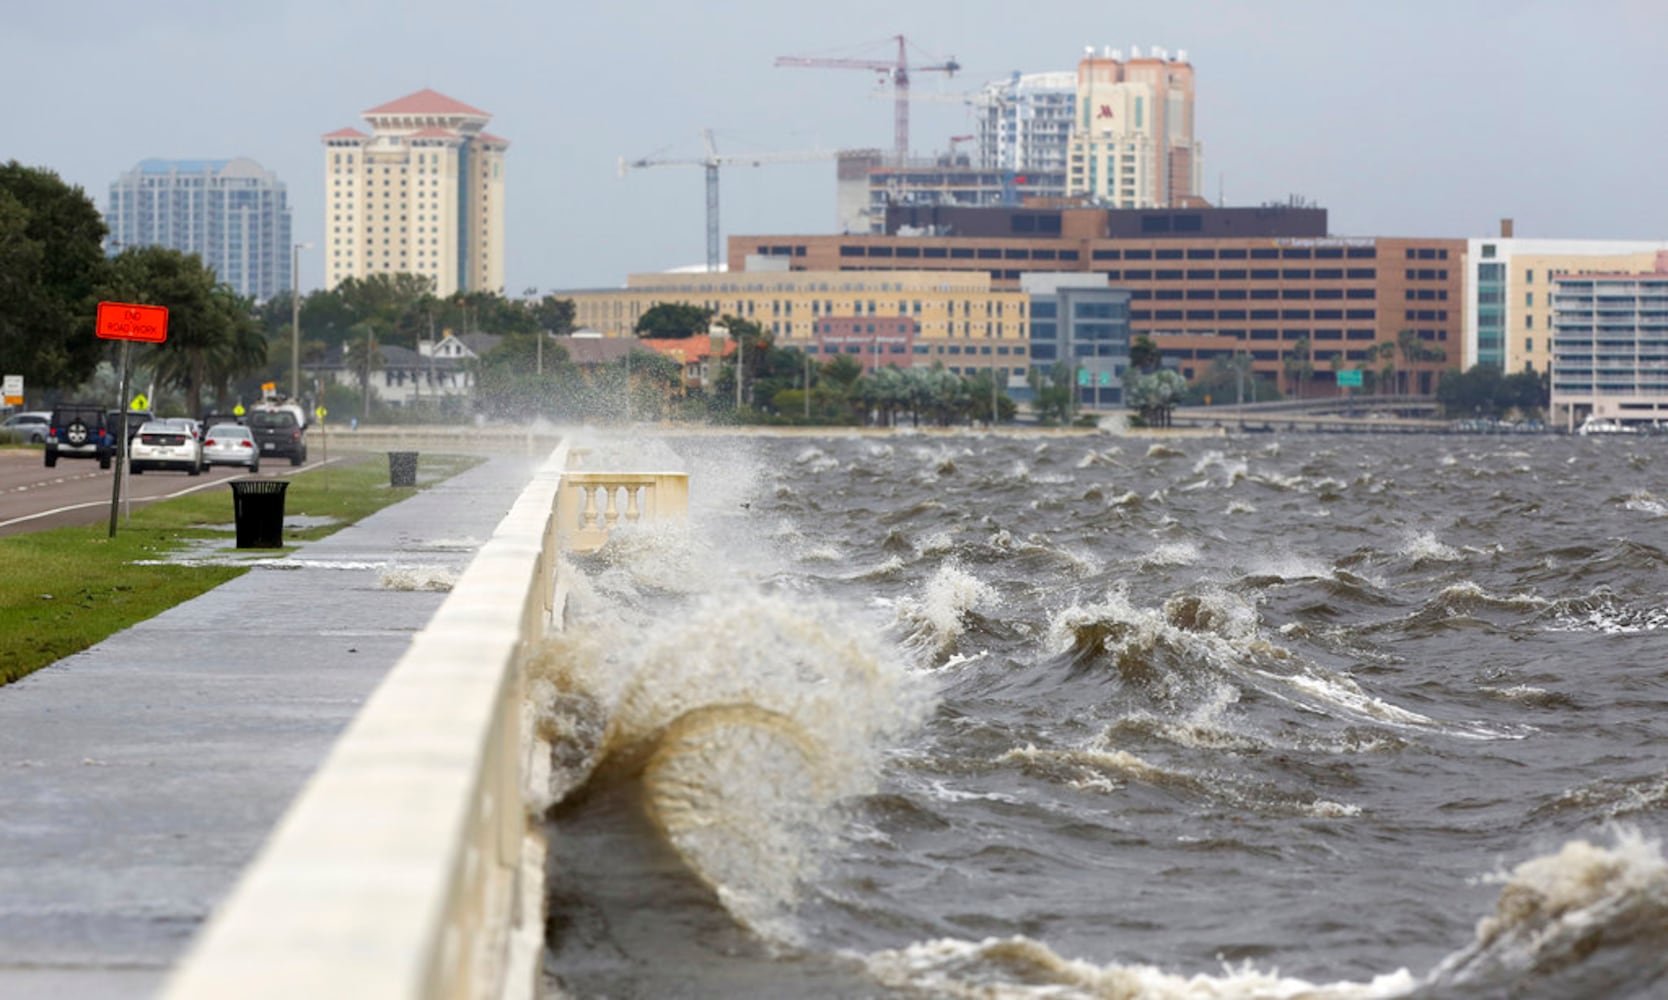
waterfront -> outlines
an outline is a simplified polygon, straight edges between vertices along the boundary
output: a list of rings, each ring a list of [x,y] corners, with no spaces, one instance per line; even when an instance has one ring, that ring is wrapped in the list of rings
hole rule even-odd
[[[1108,435],[935,435],[704,436],[594,443],[597,463],[690,471],[694,509],[689,530],[626,530],[599,556],[575,561],[574,626],[541,680],[542,726],[559,738],[547,986],[552,996],[1110,996],[1125,997],[1656,996],[1668,975],[1668,874],[1659,843],[1668,815],[1668,669],[1660,653],[1668,579],[1668,458],[1655,438],[1264,435],[1160,440]]]

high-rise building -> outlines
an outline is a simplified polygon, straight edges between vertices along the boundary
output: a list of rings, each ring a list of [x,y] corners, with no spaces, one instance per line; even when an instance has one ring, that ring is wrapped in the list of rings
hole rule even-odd
[[[504,291],[504,157],[509,142],[483,131],[492,115],[426,88],[363,113],[371,134],[350,127],[323,135],[327,192],[324,252],[328,285],[376,274],[410,273],[431,278],[436,295],[445,296],[458,291]]]
[[[1064,175],[1066,171],[1077,93],[1077,75],[1068,71],[1022,74],[1016,72],[1010,79],[988,83],[970,99],[977,127],[979,167],[1022,174],[1041,173]]]
[[[1098,57],[1091,48],[1078,65],[1076,89],[1076,118],[1071,135],[1067,180],[1068,195],[1086,195],[1105,207],[1127,208],[1199,207],[1202,170],[1201,148],[1194,136],[1194,71],[1182,49],[1173,60],[1163,48],[1144,58],[1136,48],[1126,62],[1120,51],[1107,49]]]
[[[216,160],[145,160],[112,182],[106,218],[112,250],[154,244],[198,255],[217,277],[240,294],[262,301],[291,287],[291,218],[283,183],[253,160],[237,158]]]

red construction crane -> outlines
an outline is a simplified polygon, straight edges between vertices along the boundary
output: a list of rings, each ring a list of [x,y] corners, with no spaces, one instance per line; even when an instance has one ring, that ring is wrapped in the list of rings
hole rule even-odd
[[[897,44],[898,54],[895,62],[863,59],[796,56],[781,56],[774,61],[777,67],[835,68],[869,70],[880,73],[892,83],[894,91],[895,119],[895,156],[900,167],[906,165],[909,151],[909,83],[911,69],[920,72],[941,72],[952,75],[961,68],[953,56],[937,65],[909,67],[907,59],[907,43],[904,35],[893,36]]]

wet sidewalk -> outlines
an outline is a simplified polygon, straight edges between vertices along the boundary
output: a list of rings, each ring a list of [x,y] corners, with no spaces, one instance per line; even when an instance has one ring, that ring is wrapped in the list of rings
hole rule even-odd
[[[496,458],[411,497],[34,674],[0,689],[0,998],[141,998],[155,994],[214,906],[226,894],[342,730],[443,601],[446,589],[490,536],[538,465],[532,458]]]

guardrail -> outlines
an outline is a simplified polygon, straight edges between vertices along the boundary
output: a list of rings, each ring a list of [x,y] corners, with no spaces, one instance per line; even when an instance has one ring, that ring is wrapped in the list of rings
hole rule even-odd
[[[557,506],[556,518],[564,549],[581,552],[595,551],[606,541],[609,530],[621,524],[636,524],[642,521],[685,517],[687,512],[688,482],[685,473],[624,473],[577,471],[570,470],[564,476]]]
[[[575,495],[640,497],[611,518],[605,503],[584,544],[624,521],[683,515],[687,506],[688,478],[682,473],[568,473],[568,447],[553,451],[436,612],[331,751],[169,980],[168,1000],[293,1000],[297,997],[412,998],[531,998],[537,995],[544,934],[544,838],[542,822],[527,811],[548,778],[549,748],[536,739],[524,690],[526,661],[551,630],[561,628],[565,587],[557,572],[558,555],[586,521],[570,503]]]
[[[310,426],[307,432],[310,456],[321,453],[337,454],[394,450],[411,450],[467,454],[491,453],[536,455],[548,453],[562,438],[556,429],[491,426],[479,427],[463,427],[440,425],[387,426],[369,425],[354,429],[335,423]]]

